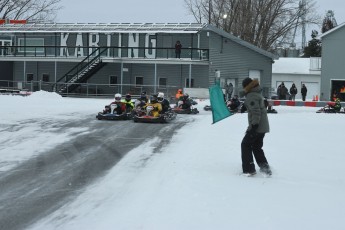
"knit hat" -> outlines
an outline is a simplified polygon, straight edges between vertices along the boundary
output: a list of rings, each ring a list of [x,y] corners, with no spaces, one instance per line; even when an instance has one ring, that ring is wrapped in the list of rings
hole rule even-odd
[[[242,81],[242,85],[244,89],[247,85],[249,85],[253,80],[251,78],[248,77],[246,78]]]

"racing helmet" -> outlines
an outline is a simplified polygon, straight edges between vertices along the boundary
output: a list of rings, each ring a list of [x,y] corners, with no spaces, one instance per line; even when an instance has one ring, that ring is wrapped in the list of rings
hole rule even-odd
[[[127,93],[129,94],[126,94],[125,99],[127,101],[131,101],[131,94]]]
[[[141,93],[140,98],[141,99],[146,99],[147,97],[147,95],[145,91]]]
[[[155,94],[151,96],[150,101],[152,103],[156,103],[158,100],[157,95]]]
[[[189,98],[189,94],[188,93],[184,93],[183,95],[184,99],[188,99]]]
[[[163,92],[159,92],[157,96],[158,100],[159,101],[163,101],[164,97],[164,93]]]
[[[115,95],[115,101],[121,101],[122,95],[118,93],[116,94]]]

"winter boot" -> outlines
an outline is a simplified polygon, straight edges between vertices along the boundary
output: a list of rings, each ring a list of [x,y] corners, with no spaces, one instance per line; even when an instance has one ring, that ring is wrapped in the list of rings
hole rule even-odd
[[[261,167],[260,170],[261,173],[271,176],[272,174],[272,172],[269,166],[267,165],[268,166]]]
[[[256,171],[251,171],[253,172],[243,172],[243,175],[250,177],[250,176],[254,176],[256,173]]]

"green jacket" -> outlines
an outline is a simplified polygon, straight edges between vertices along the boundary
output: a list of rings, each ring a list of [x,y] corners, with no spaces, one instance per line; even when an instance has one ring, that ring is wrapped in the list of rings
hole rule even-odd
[[[259,133],[268,133],[270,130],[268,118],[267,114],[267,110],[265,106],[264,99],[261,93],[261,88],[259,84],[258,80],[253,80],[250,84],[246,86],[244,90],[245,92],[246,98],[244,102],[245,107],[246,106],[248,113],[248,121],[249,127],[248,125],[247,131],[251,129],[252,125],[258,124],[259,125],[257,131]]]

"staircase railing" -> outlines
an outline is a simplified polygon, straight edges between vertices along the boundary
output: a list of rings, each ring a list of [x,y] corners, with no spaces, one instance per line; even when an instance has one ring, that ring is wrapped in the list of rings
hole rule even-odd
[[[66,90],[68,90],[70,84],[75,85],[75,83],[81,82],[84,80],[83,77],[84,76],[102,62],[102,57],[101,59],[102,54],[106,52],[108,49],[108,47],[98,47],[91,53],[65,74],[60,78],[57,80],[53,87],[53,91],[58,92],[62,92]],[[95,56],[93,55],[98,54]]]

